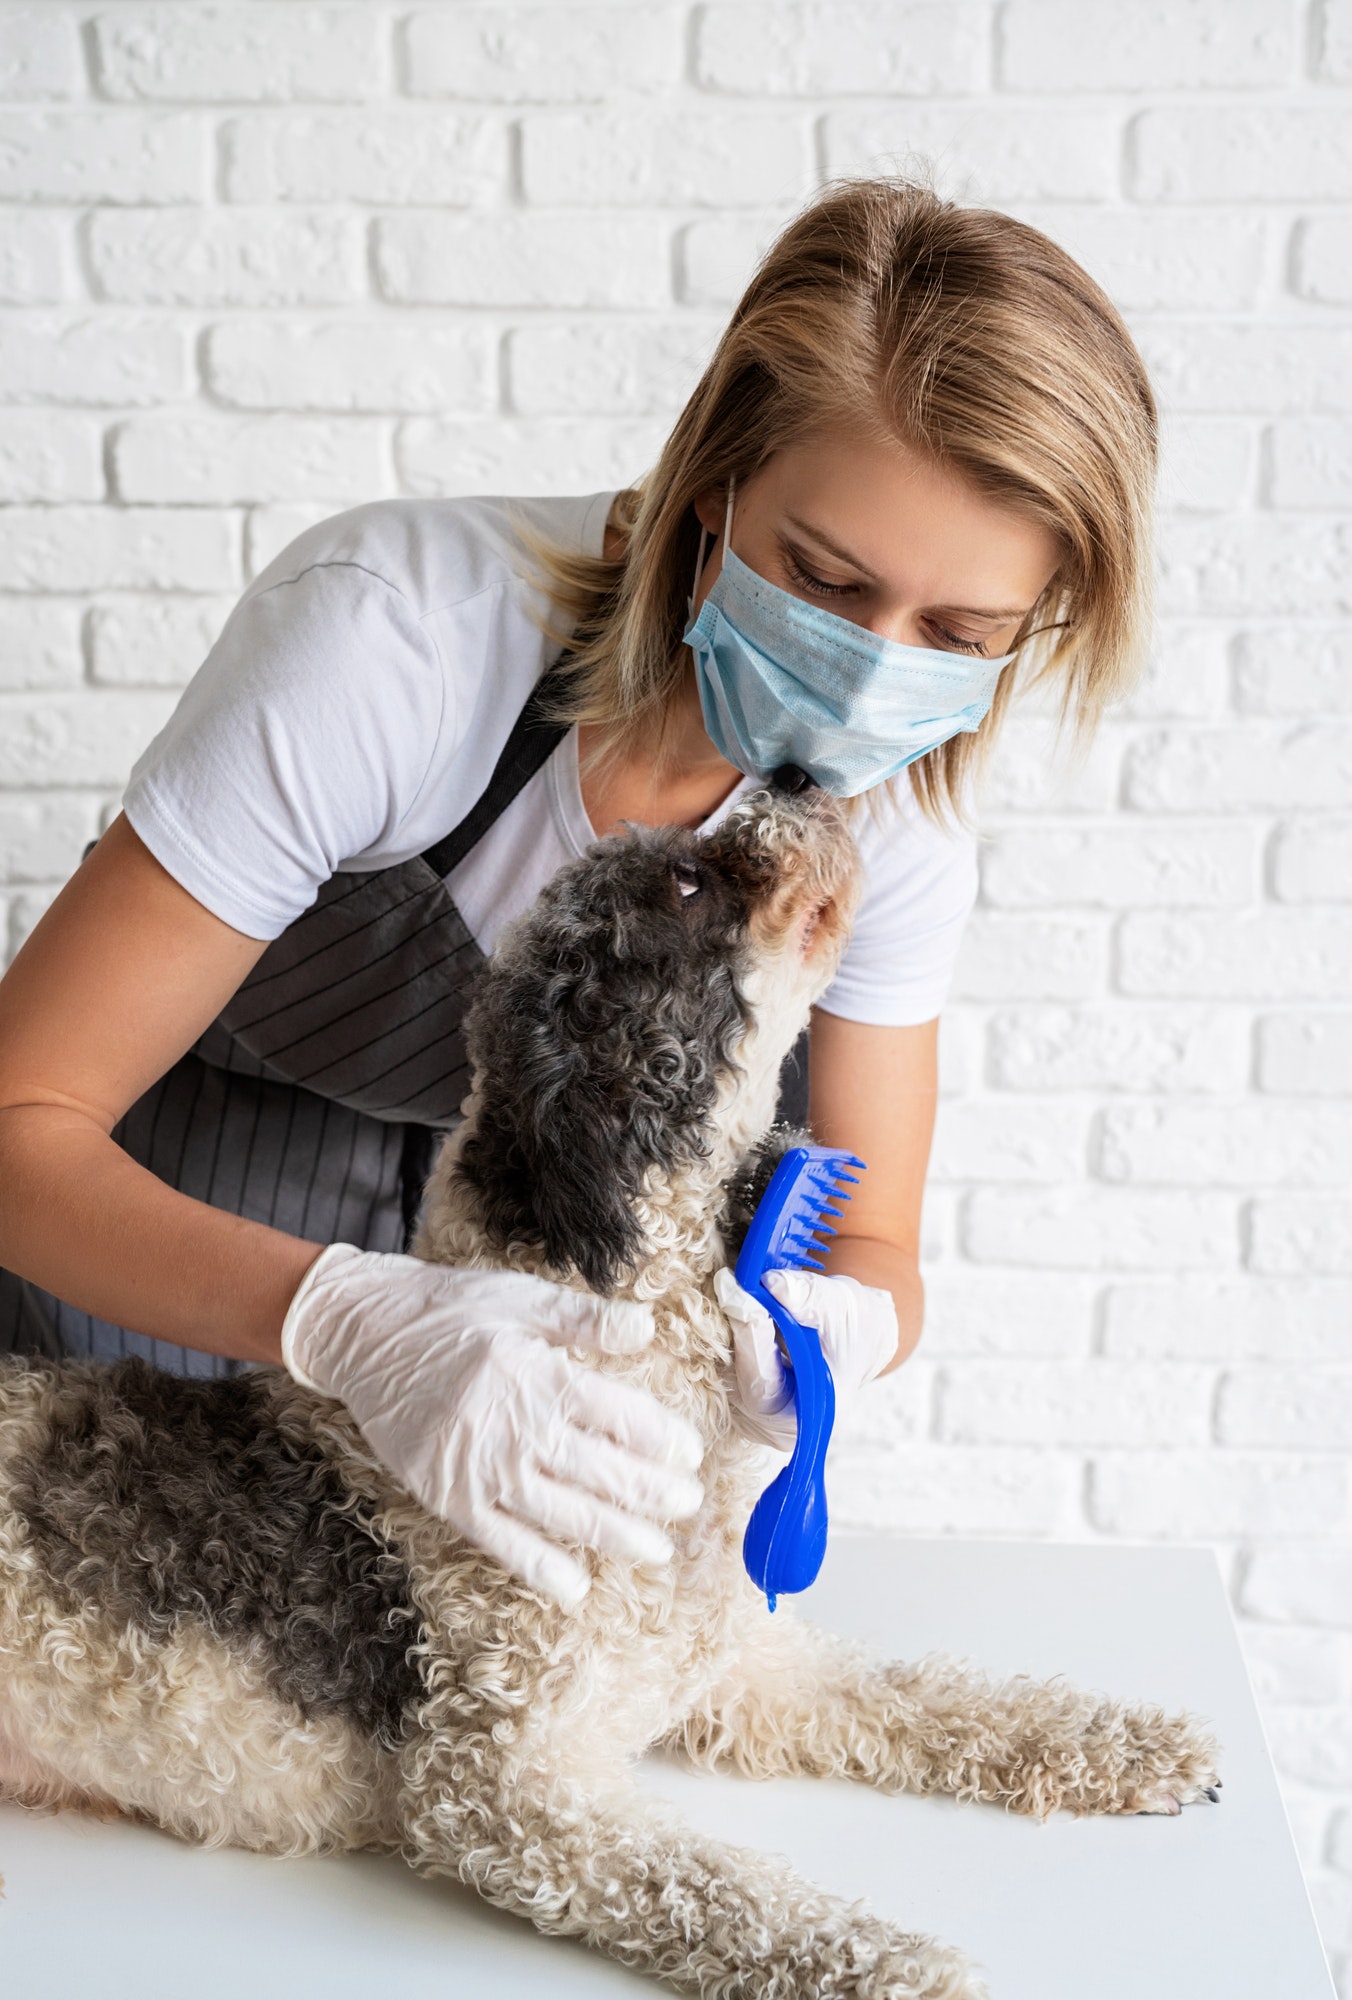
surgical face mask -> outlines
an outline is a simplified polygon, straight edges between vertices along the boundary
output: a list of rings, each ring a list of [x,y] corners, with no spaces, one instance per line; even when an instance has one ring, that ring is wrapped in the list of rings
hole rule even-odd
[[[733,765],[764,779],[785,763],[799,766],[826,791],[848,798],[881,783],[959,732],[976,730],[988,712],[1000,673],[1014,654],[988,659],[891,641],[774,585],[744,565],[730,549],[733,489],[729,486],[721,572],[682,637],[693,651],[705,729],[718,750]],[[702,569],[706,537],[702,532],[696,574]]]

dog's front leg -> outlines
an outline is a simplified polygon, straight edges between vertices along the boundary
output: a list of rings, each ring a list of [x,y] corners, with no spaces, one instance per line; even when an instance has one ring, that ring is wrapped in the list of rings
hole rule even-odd
[[[406,1822],[408,1859],[423,1872],[453,1875],[495,1904],[527,1918],[545,1933],[577,1937],[632,1967],[716,2000],[918,2000],[984,2000],[986,1991],[959,1954],[923,1936],[908,1934],[812,1887],[766,1856],[704,1838],[663,1805],[618,1782],[603,1788],[535,1771],[505,1783],[482,1783],[468,1758],[458,1759],[455,1783],[411,1801]]]
[[[672,1738],[698,1762],[729,1765],[754,1778],[791,1773],[845,1777],[891,1791],[945,1792],[1040,1816],[1062,1807],[1081,1812],[1176,1812],[1214,1787],[1217,1745],[1193,1718],[1082,1692],[1061,1679],[1043,1683],[1023,1676],[1000,1683],[938,1657],[913,1666],[877,1663],[863,1650],[782,1614],[763,1617],[722,1682]]]

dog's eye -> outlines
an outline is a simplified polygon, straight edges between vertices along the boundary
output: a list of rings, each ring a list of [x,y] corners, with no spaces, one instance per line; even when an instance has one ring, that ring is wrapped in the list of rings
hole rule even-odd
[[[695,865],[687,861],[676,861],[672,867],[672,872],[682,897],[688,897],[697,893],[702,885],[699,872]]]

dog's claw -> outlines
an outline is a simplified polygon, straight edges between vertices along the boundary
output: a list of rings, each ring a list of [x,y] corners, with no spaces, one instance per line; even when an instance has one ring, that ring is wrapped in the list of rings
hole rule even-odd
[[[1212,1803],[1220,1803],[1218,1785],[1213,1785],[1205,1788],[1205,1795]]]

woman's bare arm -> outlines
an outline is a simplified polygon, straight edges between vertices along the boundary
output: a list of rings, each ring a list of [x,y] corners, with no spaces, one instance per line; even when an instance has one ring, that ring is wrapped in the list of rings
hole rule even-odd
[[[278,1362],[280,1328],[289,1300],[319,1246],[217,1210],[171,1189],[121,1150],[108,1135],[129,1106],[189,1048],[246,976],[266,946],[224,924],[185,891],[151,855],[124,817],[118,818],[57,898],[0,982],[0,1263],[77,1307],[150,1336],[224,1355]]]
[[[810,1072],[810,1121],[818,1143],[846,1147],[869,1166],[846,1210],[825,1268],[892,1292],[897,1308],[900,1339],[893,1367],[908,1357],[920,1338],[925,1298],[918,1265],[921,1208],[937,1103],[937,1021],[907,1027],[880,1027],[850,1021],[818,1010],[812,1020]]]

